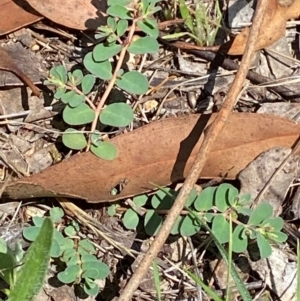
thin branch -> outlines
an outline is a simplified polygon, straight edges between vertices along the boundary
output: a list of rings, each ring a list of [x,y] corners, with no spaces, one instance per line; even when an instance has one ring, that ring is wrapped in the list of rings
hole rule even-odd
[[[103,106],[109,95],[114,86],[117,79],[118,73],[122,66],[127,50],[128,46],[129,47],[133,37],[136,28],[136,24],[138,20],[139,19],[134,19],[132,25],[128,34],[127,41],[128,41],[124,46],[121,51],[120,54],[114,73],[102,97],[99,102],[95,111],[95,117],[91,126],[91,132],[94,132],[96,128],[99,116]],[[90,140],[86,150],[87,151],[89,150],[90,142]]]

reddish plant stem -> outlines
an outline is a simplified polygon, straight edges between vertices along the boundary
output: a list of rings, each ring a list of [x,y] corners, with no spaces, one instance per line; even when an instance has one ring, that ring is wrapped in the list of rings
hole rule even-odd
[[[66,85],[66,88],[69,90],[74,90],[77,94],[82,95],[85,97],[85,100],[90,106],[93,110],[96,110],[96,108],[92,101],[81,91],[75,86],[72,86]]]
[[[118,73],[122,66],[128,47],[129,47],[136,28],[136,24],[138,20],[139,19],[134,19],[127,38],[128,43],[125,44],[122,49],[116,66],[112,77],[102,97],[99,102],[95,111],[95,117],[92,124],[91,128],[91,132],[94,132],[96,128],[100,113],[106,101],[116,82]],[[90,140],[89,142],[86,151],[88,151],[90,147]]]

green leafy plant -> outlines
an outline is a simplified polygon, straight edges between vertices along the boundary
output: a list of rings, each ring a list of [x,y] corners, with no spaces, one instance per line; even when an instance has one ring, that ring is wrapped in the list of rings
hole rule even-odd
[[[196,0],[193,8],[190,6],[188,6],[185,0],[179,0],[179,8],[181,17],[185,20],[185,26],[187,30],[183,30],[183,31],[165,35],[163,39],[177,39],[185,36],[189,36],[195,41],[197,45],[202,46],[210,46],[214,45],[216,37],[218,31],[221,26],[222,17],[222,13],[218,1],[216,1],[205,3],[200,0]]]
[[[222,244],[214,234],[212,230],[208,227],[206,223],[201,220],[198,215],[194,212],[188,209],[190,213],[197,221],[200,224],[209,232],[213,239],[223,259],[226,263],[228,267],[228,272],[227,283],[229,283],[229,277],[230,273],[234,280],[239,292],[241,296],[244,301],[253,301],[243,281],[240,277],[232,261],[232,246],[233,242],[231,232],[230,235],[230,240],[229,255],[226,251]],[[221,299],[216,295],[214,291],[204,284],[197,276],[192,274],[191,272],[187,271],[187,274],[207,292],[215,301],[220,301]],[[226,301],[227,301],[230,296],[230,291],[228,287],[226,297]]]
[[[211,231],[219,242],[222,244],[232,243],[231,247],[233,252],[240,253],[245,251],[250,243],[256,242],[262,258],[268,257],[271,253],[271,244],[278,244],[286,241],[287,235],[281,231],[283,227],[283,220],[279,217],[273,217],[273,210],[271,205],[267,203],[262,203],[253,210],[249,208],[251,195],[239,195],[239,191],[230,184],[224,183],[217,187],[207,187],[199,194],[193,189],[187,201],[186,206],[187,210],[192,210],[193,214],[186,210],[179,216],[174,225],[171,232],[174,235],[191,236],[200,231],[202,224],[197,221],[199,218],[204,223],[210,225]],[[141,195],[133,198],[133,206],[124,213],[122,220],[124,226],[128,229],[135,229],[139,223],[143,223],[145,231],[148,235],[156,235],[162,225],[163,217],[171,207],[175,199],[177,193],[169,188],[158,190],[152,197],[149,203],[147,195]],[[147,203],[147,210],[145,207]],[[247,222],[244,221],[246,217]]]
[[[221,255],[223,259],[227,264],[228,268],[227,287],[226,292],[226,296],[225,300],[232,300],[230,295],[231,291],[229,285],[229,276],[231,275],[235,282],[240,295],[244,301],[253,301],[243,281],[237,271],[235,266],[232,261],[232,251],[230,245],[232,242],[232,238],[230,233],[230,238],[229,249],[228,254],[222,244],[220,243],[206,223],[201,220],[197,214],[189,209],[187,209],[188,211],[197,221],[211,236]],[[204,282],[199,276],[187,269],[183,269],[178,268],[180,272],[186,275],[201,287],[209,297],[215,301],[224,301],[224,299],[218,296],[214,289],[208,285],[204,283]]]
[[[157,0],[147,0],[137,1],[134,7],[129,7],[131,0],[109,0],[107,14],[107,25],[99,27],[98,32],[94,37],[100,42],[84,57],[83,64],[85,68],[89,73],[85,75],[81,70],[77,69],[69,73],[63,65],[52,67],[46,84],[57,86],[54,97],[65,104],[62,114],[63,119],[70,127],[64,133],[62,139],[64,145],[71,149],[78,150],[90,150],[97,156],[107,160],[113,160],[117,155],[117,148],[105,138],[104,134],[97,130],[97,124],[118,128],[128,126],[134,120],[134,112],[129,104],[122,102],[113,103],[105,105],[108,98],[114,87],[130,94],[139,95],[147,93],[149,84],[145,75],[135,70],[129,71],[124,68],[125,57],[127,53],[137,54],[156,53],[160,49],[157,41],[158,33],[158,24],[151,16],[161,9],[156,6]],[[104,90],[99,89],[97,98],[92,100],[91,93],[100,79],[106,86]],[[136,40],[132,38],[138,26],[143,31],[143,37]],[[87,132],[80,131],[75,127],[90,128]]]
[[[209,232],[213,239],[223,259],[227,264],[228,268],[228,272],[227,283],[229,283],[229,277],[230,273],[234,280],[239,292],[241,296],[244,301],[253,301],[244,283],[240,277],[232,261],[232,250],[229,246],[229,255],[223,246],[218,239],[211,230],[193,211],[189,210],[190,214],[195,217],[199,224],[200,224]],[[222,301],[222,299],[208,286],[198,277],[194,274],[189,271],[186,271],[189,277],[202,287],[207,294],[215,301]],[[231,288],[227,287],[226,301],[229,300],[230,294],[230,289]],[[230,235],[230,246],[233,243],[231,233]]]
[[[50,252],[51,258],[58,258],[64,269],[57,274],[57,278],[63,283],[70,283],[79,284],[84,290],[87,295],[97,295],[99,292],[99,287],[94,281],[98,279],[104,279],[109,275],[110,271],[107,265],[99,260],[95,255],[96,251],[95,247],[89,240],[80,238],[79,233],[79,225],[74,221],[72,221],[64,228],[63,233],[54,228],[54,237]],[[45,218],[43,217],[33,217],[33,221],[34,225],[24,229],[23,234],[26,239],[30,241],[36,241],[36,234]],[[57,226],[61,225],[64,214],[63,209],[55,207],[50,210],[50,218]]]
[[[0,276],[9,286],[9,288],[1,290],[8,296],[8,301],[32,301],[41,288],[42,288],[48,267],[50,258],[50,251],[53,239],[53,222],[47,217],[42,224],[38,233],[35,241],[25,253],[24,252],[19,244],[17,244],[14,251],[9,248],[4,240],[0,238]]]

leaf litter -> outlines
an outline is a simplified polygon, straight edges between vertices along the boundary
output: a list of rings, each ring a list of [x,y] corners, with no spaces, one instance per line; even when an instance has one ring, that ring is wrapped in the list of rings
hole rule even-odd
[[[88,206],[93,216],[102,219],[104,225],[112,222],[112,229],[117,226],[121,233],[125,233],[118,218],[111,219],[105,214],[99,217],[98,208],[106,208],[105,202],[124,199],[153,190],[153,184],[163,186],[182,181],[188,172],[198,147],[204,138],[198,139],[205,127],[209,115],[195,115],[191,113],[208,113],[217,111],[226,95],[226,88],[231,82],[234,75],[212,65],[207,75],[207,65],[197,60],[197,55],[182,58],[183,52],[179,54],[169,50],[164,60],[162,53],[150,56],[144,67],[148,76],[154,75],[151,93],[131,102],[138,112],[131,132],[130,128],[120,130],[112,140],[118,147],[118,158],[110,162],[102,160],[89,153],[73,154],[69,159],[49,167],[47,166],[61,161],[60,156],[68,157],[66,153],[60,152],[51,146],[51,142],[57,139],[57,133],[49,136],[47,130],[53,127],[47,120],[52,119],[47,112],[37,118],[36,114],[43,110],[40,104],[24,105],[20,89],[11,87],[2,91],[5,95],[1,96],[2,115],[20,112],[25,108],[32,110],[31,119],[19,118],[19,122],[29,122],[22,125],[4,121],[10,131],[3,134],[5,146],[8,150],[2,150],[1,161],[5,169],[12,171],[21,177],[7,184],[2,197],[16,199],[63,196],[71,198],[80,206],[78,199],[84,199],[94,203],[103,203],[94,207]],[[201,177],[202,181],[218,177],[228,180],[239,177],[243,191],[252,193],[253,198],[283,159],[282,153],[286,154],[298,139],[299,125],[281,117],[253,114],[262,103],[272,101],[275,107],[275,101],[285,111],[281,96],[273,92],[271,87],[257,87],[247,83],[235,110],[211,153]],[[298,17],[300,9],[299,1],[295,0],[290,6],[279,5],[277,1],[271,0],[266,15],[262,32],[257,43],[257,49],[276,47],[258,54],[254,71],[272,80],[296,76],[298,70],[292,60],[293,56],[286,46],[289,41],[282,38],[275,47],[273,43],[284,35],[287,20]],[[7,28],[0,25],[0,30],[4,34],[45,18],[43,22],[56,29],[61,25],[79,30],[94,29],[105,19],[89,1],[79,1],[80,9],[72,2],[41,4],[32,0],[28,1],[39,13],[33,12],[34,18],[25,19],[21,25],[13,23]],[[9,54],[34,84],[40,84],[45,77],[47,68],[62,61],[69,67],[73,64],[68,58],[75,55],[76,47],[68,54],[64,54],[51,47],[53,34],[44,31],[45,38],[50,44],[44,44],[45,40],[40,40],[38,53],[26,50],[27,54],[20,55],[24,49],[18,44],[14,43],[16,57]],[[268,199],[273,201],[273,208],[278,214],[286,208],[287,192],[298,173],[296,166],[297,157],[293,157],[288,172],[285,166],[267,191]],[[158,264],[164,269],[169,285],[162,284],[163,291],[173,290],[168,300],[175,299],[179,287],[171,279],[175,277],[174,268],[165,258],[172,259],[173,250],[177,248],[183,250],[175,262],[190,256],[191,248],[183,248],[187,243],[186,239],[181,239],[171,245],[167,243]],[[234,55],[242,54],[249,29],[245,28],[231,43],[224,44],[220,49]],[[150,298],[155,295],[152,276],[148,275],[148,284],[141,288],[144,292],[142,298]],[[250,261],[251,267],[260,274],[261,279],[269,283],[269,279],[264,276],[269,267],[259,260],[262,271]],[[23,84],[4,73],[1,86],[18,86]],[[91,37],[88,32],[84,35],[75,34],[83,52]],[[115,265],[108,243],[105,247],[108,253],[102,252],[107,261],[111,261],[111,267]],[[67,43],[73,42],[60,39],[60,46],[70,49]],[[295,95],[299,94],[296,84],[288,86]],[[136,69],[141,62],[141,58],[137,55],[134,61]],[[187,293],[192,284],[187,281],[183,285]],[[184,60],[195,64],[184,69]],[[53,123],[63,126],[61,120],[53,118]],[[14,136],[24,140],[19,147]],[[273,51],[286,53],[287,60]],[[193,242],[197,242],[203,233],[198,233]],[[138,250],[143,247],[130,240]],[[197,74],[199,78],[194,81],[188,81]],[[297,200],[294,198],[293,209],[297,208]],[[33,67],[29,57],[38,64]],[[290,290],[285,295],[292,295],[293,285]],[[95,218],[84,224],[88,227]],[[4,98],[11,102],[4,106]],[[171,65],[166,57],[171,54]],[[43,164],[41,158],[49,158]],[[50,104],[45,97],[45,106]],[[121,241],[119,237],[114,237],[117,242]],[[27,178],[22,176],[28,174],[33,174]],[[130,268],[130,261],[124,263]],[[282,274],[287,271],[283,265]],[[116,195],[112,194],[113,189],[117,191]],[[295,116],[299,112],[295,107]],[[33,120],[39,120],[34,126]],[[145,237],[143,245],[148,243]],[[277,258],[286,258],[277,254]],[[102,6],[100,12],[106,11]],[[252,170],[250,175],[244,175]],[[283,290],[278,289],[278,295]],[[126,280],[119,287],[126,284]],[[113,234],[112,230],[106,233]],[[94,236],[95,241],[100,239]],[[41,108],[34,111],[35,107]],[[193,95],[196,101],[192,101]],[[106,229],[100,229],[105,233]],[[187,259],[186,263],[192,263]],[[113,98],[108,101],[114,102]]]

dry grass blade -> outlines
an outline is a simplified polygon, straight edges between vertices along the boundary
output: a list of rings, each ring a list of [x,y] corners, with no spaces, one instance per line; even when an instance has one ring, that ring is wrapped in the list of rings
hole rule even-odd
[[[98,222],[81,209],[67,199],[65,198],[57,198],[58,201],[63,209],[69,212],[73,215],[85,226],[89,228],[94,232],[95,232],[101,237],[106,240],[109,244],[113,246],[117,249],[123,254],[126,254],[134,258],[135,258],[134,254],[132,253],[135,251],[130,250],[124,246],[120,243],[109,237],[107,234],[100,230],[101,226]]]
[[[234,80],[227,97],[220,112],[208,130],[205,135],[205,139],[198,153],[191,171],[184,183],[177,198],[166,219],[162,227],[144,258],[142,266],[140,265],[128,283],[121,295],[118,301],[127,301],[131,300],[135,290],[137,289],[141,280],[149,269],[150,266],[165,242],[177,217],[180,213],[184,206],[187,198],[192,188],[196,182],[200,173],[203,168],[209,153],[217,137],[221,132],[236,102],[236,100],[241,90],[246,77],[254,54],[256,41],[257,40],[266,9],[268,6],[269,0],[259,0],[256,9],[252,27],[247,41],[246,50],[239,69]]]

